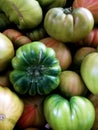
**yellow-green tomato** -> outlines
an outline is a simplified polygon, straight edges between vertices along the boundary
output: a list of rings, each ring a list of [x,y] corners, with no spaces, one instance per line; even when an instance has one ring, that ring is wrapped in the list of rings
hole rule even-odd
[[[53,8],[49,10],[48,10],[45,16],[44,22],[44,26],[46,31],[49,35],[57,40],[64,42],[76,42],[84,38],[92,29],[94,25],[94,19],[92,14],[88,9],[81,7],[76,9],[64,8],[66,9],[59,7],[55,7],[57,8]]]
[[[91,93],[96,94],[98,94],[98,52],[94,52],[89,54],[83,59],[80,70],[80,72],[83,80],[87,87],[91,92]]]
[[[87,98],[79,96],[74,96],[69,99],[69,100],[65,98],[60,95],[56,94],[52,94],[47,97],[46,98],[44,102],[44,114],[47,121],[50,126],[53,130],[80,130],[91,130],[92,127],[95,119],[95,110],[93,104]]]
[[[13,130],[17,122],[21,116],[23,112],[24,108],[24,104],[23,102],[17,94],[12,91],[7,87],[4,87],[0,86],[0,130]]]
[[[43,16],[43,12],[41,7],[38,1],[36,0],[12,0],[8,1],[10,0],[0,0],[0,7],[1,11],[3,11],[6,15],[8,17],[9,21],[13,23],[21,30],[25,30],[32,29],[36,27],[41,23]]]
[[[0,71],[1,71],[5,70],[10,62],[14,55],[14,49],[13,44],[9,38],[2,33],[0,33]]]

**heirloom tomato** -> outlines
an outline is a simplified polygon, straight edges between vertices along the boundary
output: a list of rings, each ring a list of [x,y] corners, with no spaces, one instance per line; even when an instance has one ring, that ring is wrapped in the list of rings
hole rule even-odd
[[[31,95],[39,94],[42,95],[50,93],[53,90],[58,87],[59,83],[60,82],[59,77],[61,70],[61,68],[59,64],[59,60],[56,57],[55,51],[51,48],[47,47],[41,42],[39,42],[35,41],[24,45],[20,47],[16,50],[16,54],[14,58],[12,59],[12,63],[13,69],[11,73],[10,74],[10,80],[13,85],[14,89],[19,93],[21,94],[25,94],[27,93]]]
[[[60,79],[59,90],[64,96],[68,96],[69,97],[79,95],[85,95],[87,92],[87,88],[81,78],[79,74],[74,71],[68,70],[64,70],[66,71],[62,71],[60,75]]]
[[[69,100],[57,94],[50,94],[44,101],[44,114],[47,121],[50,126],[53,130],[80,130],[78,129],[85,130],[91,130],[92,127],[95,119],[95,110],[93,104],[87,98],[79,96],[72,96]]]
[[[74,8],[84,7],[88,9],[92,12],[94,18],[94,22],[98,24],[98,0],[74,0],[73,4],[72,5],[73,9]]]
[[[50,37],[47,37],[40,40],[40,41],[44,43],[47,47],[49,47],[53,48],[56,53],[56,56],[58,59],[62,70],[68,69],[67,68],[71,65],[72,61],[72,55],[70,50],[65,43],[61,42]]]
[[[15,26],[16,24],[18,28],[22,30],[31,29],[36,27],[41,23],[43,16],[43,12],[41,7],[38,2],[39,1],[33,0],[17,0],[19,1],[15,0],[0,0],[0,10],[8,17],[9,21],[15,24]]]
[[[17,93],[12,92],[9,88],[0,86],[0,130],[13,130],[13,129],[15,126],[19,118],[21,117],[24,107],[23,101],[18,97],[19,96],[15,94]]]
[[[9,64],[11,60],[14,56],[14,48],[13,44],[9,38],[2,33],[0,33],[0,71],[2,71],[6,69]]]
[[[93,125],[92,130],[98,130],[98,94],[90,94],[88,98],[93,104],[95,109],[95,120]]]
[[[44,20],[44,26],[46,31],[49,35],[57,40],[64,42],[75,42],[80,40],[84,38],[92,29],[94,25],[94,19],[92,14],[88,9],[84,8],[81,7],[76,9],[68,8],[55,7],[56,8],[49,9],[46,14]]]
[[[40,4],[42,6],[46,6],[52,3],[54,0],[37,0]]]
[[[81,64],[81,69],[80,70],[82,78],[88,89],[94,94],[98,94],[98,52],[93,52],[89,54],[83,59],[83,60]]]
[[[30,127],[34,127],[39,128],[44,127],[44,126],[46,123],[46,121],[44,117],[43,110],[43,101],[45,97],[46,96],[36,95],[34,96],[29,96],[25,97],[27,96],[21,98],[24,104],[24,109],[22,114],[20,118],[17,123],[17,126],[22,130]]]

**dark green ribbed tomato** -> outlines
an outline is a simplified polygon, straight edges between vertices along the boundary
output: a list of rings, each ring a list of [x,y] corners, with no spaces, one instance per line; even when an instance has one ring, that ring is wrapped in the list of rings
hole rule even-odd
[[[14,88],[17,92],[21,94],[25,94],[28,93],[29,95],[33,95],[37,94],[44,95],[49,93],[53,90],[58,87],[59,83],[59,75],[61,71],[61,66],[60,68],[59,62],[53,49],[47,47],[41,42],[35,41],[37,42],[32,42],[22,46],[16,50],[16,55],[12,60],[13,71],[10,74],[10,80]]]
[[[53,130],[91,130],[92,127],[95,119],[95,110],[93,105],[87,98],[79,96],[72,96],[69,100],[57,94],[51,94],[44,100],[44,104],[43,109],[44,107],[44,113],[46,120],[50,126]]]

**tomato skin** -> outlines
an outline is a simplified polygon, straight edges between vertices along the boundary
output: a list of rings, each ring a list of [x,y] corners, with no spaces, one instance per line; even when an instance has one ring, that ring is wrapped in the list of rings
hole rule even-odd
[[[22,114],[20,118],[17,123],[17,126],[21,129],[23,130],[32,126],[32,127],[39,128],[44,127],[44,126],[46,123],[46,121],[44,117],[42,107],[43,109],[43,101],[45,97],[44,96],[36,95],[32,97],[32,96],[23,97],[21,98],[24,104],[24,109]]]
[[[57,7],[64,7],[66,4],[66,0],[56,0],[58,1],[54,0],[37,0],[40,4],[43,9],[43,6],[45,10],[46,8],[46,11],[50,9],[50,8]]]
[[[66,71],[62,71],[60,75],[60,82],[59,87],[58,87],[60,92],[62,92],[60,93],[64,95],[63,96],[69,97],[73,96],[77,96],[82,95],[82,96],[86,94],[87,93],[87,89],[81,78],[79,74],[74,71],[68,70],[64,70]]]
[[[0,72],[5,70],[8,66],[11,61],[11,60],[14,56],[14,48],[13,44],[9,38],[2,33],[0,33]]]
[[[61,67],[60,67],[58,59],[57,60],[55,52],[52,48],[46,47],[42,42],[38,42],[36,41],[24,45],[17,49],[19,50],[16,51],[16,55],[17,56],[13,57],[12,62],[13,69],[11,73],[10,74],[10,80],[13,85],[14,88],[18,93],[23,94],[35,95],[38,94],[42,95],[50,93],[50,92],[58,87],[60,80],[59,81],[59,76],[61,71]]]
[[[74,65],[79,68],[80,68],[82,62],[85,56],[87,56],[89,53],[96,52],[96,49],[94,47],[90,47],[86,46],[88,47],[83,46],[85,47],[80,47],[75,53],[74,57],[73,58]]]
[[[5,0],[5,2],[2,0],[0,1],[0,5],[3,5],[1,6],[0,7],[1,11],[3,11],[6,15],[8,17],[9,21],[13,23],[21,30],[26,30],[31,29],[36,27],[41,23],[43,16],[43,12],[41,7],[38,2],[39,1],[34,0],[30,1],[32,0],[16,1],[17,0],[13,1],[13,0],[8,1],[10,0]]]
[[[50,37],[47,37],[40,40],[40,41],[44,43],[47,47],[49,47],[53,48],[56,53],[56,55],[58,59],[62,70],[65,70],[71,65],[72,61],[72,55],[70,50],[65,43],[58,41]]]
[[[92,29],[94,25],[94,20],[93,16],[89,10],[85,8],[80,8],[74,9],[70,11],[69,9],[65,8],[66,9],[62,8],[58,7],[59,8],[53,8],[48,11],[45,16],[44,22],[44,26],[46,31],[49,35],[57,40],[64,42],[75,42],[80,40],[84,38]]]
[[[90,94],[88,97],[89,100],[93,103],[95,110],[95,120],[93,125],[92,130],[97,130],[98,128],[98,95]]]
[[[97,52],[93,52],[89,54],[83,59],[83,60],[81,64],[80,72],[83,80],[87,87],[91,92],[91,93],[96,94],[98,94],[98,53]]]
[[[85,46],[92,47],[96,48],[98,45],[98,28],[96,27],[94,28],[93,28],[91,32],[83,39],[76,43],[74,44],[81,46]]]
[[[3,130],[13,130],[17,122],[21,116],[24,108],[24,106],[23,102],[17,94],[12,91],[7,87],[4,87],[0,86],[0,129]]]
[[[72,6],[73,8],[77,8],[82,7],[89,9],[92,13],[94,18],[94,22],[97,23],[98,23],[98,0],[74,0]]]
[[[87,98],[78,96],[74,96],[71,98],[69,100],[57,94],[52,94],[47,97],[46,98],[44,102],[44,111],[45,117],[48,123],[53,130],[79,130],[80,127],[81,129],[82,130],[90,130],[92,127],[95,117],[95,110],[93,105]]]
[[[37,0],[43,8],[43,6],[45,6],[49,5],[55,1],[53,0]]]

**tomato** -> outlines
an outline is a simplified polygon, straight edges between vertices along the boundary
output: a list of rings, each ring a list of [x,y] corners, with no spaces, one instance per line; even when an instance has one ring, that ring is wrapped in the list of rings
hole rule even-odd
[[[20,1],[14,0],[15,1],[11,0],[10,1],[8,0],[4,0],[6,1],[1,0],[0,3],[1,7],[0,5],[1,12],[2,10],[6,15],[8,17],[9,21],[15,24],[15,26],[16,24],[18,28],[22,30],[26,29],[30,29],[34,28],[40,24],[42,20],[43,16],[43,12],[41,7],[38,2],[39,1],[33,0],[18,0]]]
[[[13,44],[9,38],[2,33],[0,33],[0,71],[1,71],[5,70],[11,61],[11,60],[14,56],[14,48]]]
[[[29,38],[19,31],[15,29],[5,29],[3,32],[3,34],[7,36],[13,43],[15,50],[19,47],[32,41],[31,40],[30,38]]]
[[[47,37],[47,34],[43,26],[44,25],[41,25],[39,26],[34,29],[30,31],[28,31],[26,32],[26,36],[32,40],[30,41],[37,41],[43,38]]]
[[[92,130],[98,130],[98,93],[97,95],[91,94],[90,94],[88,98],[93,104],[95,109],[95,120],[93,125]]]
[[[73,10],[69,8],[64,8],[66,9],[59,7],[55,8],[53,8],[47,11],[47,12],[44,19],[44,26],[46,31],[49,35],[50,36],[56,39],[57,40],[64,42],[75,42],[80,40],[84,38],[92,29],[94,25],[94,19],[92,14],[88,9],[80,7],[81,8],[73,9]]]
[[[33,96],[22,97],[21,99],[23,100],[24,104],[24,109],[22,114],[20,118],[17,123],[17,125],[20,129],[24,129],[28,128],[32,126],[33,127],[39,128],[44,127],[44,126],[46,123],[46,121],[44,117],[43,111],[42,107],[43,109],[43,101],[45,97],[44,96],[36,95],[35,96],[31,97]]]
[[[85,56],[89,54],[89,53],[96,52],[96,49],[92,47],[87,47],[83,46],[85,47],[81,47],[76,51],[74,57],[73,55],[73,59],[74,65],[78,68],[80,68],[82,62]]]
[[[58,59],[62,70],[65,70],[71,65],[72,61],[72,55],[70,50],[67,46],[67,45],[62,42],[56,40],[50,37],[47,37],[40,40],[40,41],[44,43],[47,47],[49,47],[53,48],[56,53],[56,55]]]
[[[17,95],[9,89],[10,88],[0,86],[0,130],[13,130],[13,129],[15,126],[18,120],[22,114],[24,107],[24,105],[22,101],[18,96],[19,95]]]
[[[43,8],[44,6],[44,9],[49,10],[50,8],[57,7],[64,7],[66,3],[66,0],[37,0],[40,4],[42,7]]]
[[[56,57],[55,51],[51,48],[47,47],[41,42],[36,41],[34,42],[33,42],[26,44],[22,46],[17,49],[15,57],[13,57],[12,62],[13,69],[11,73],[10,74],[10,80],[14,88],[18,93],[23,94],[27,94],[34,95],[38,94],[42,95],[50,93],[50,92],[58,87],[59,83],[60,82],[59,77],[61,70],[61,68],[59,64],[59,60]]]
[[[98,0],[74,0],[73,4],[72,5],[73,8],[84,7],[88,9],[92,12],[94,18],[94,22],[98,24]]]
[[[95,47],[95,49],[98,45],[98,28],[97,27],[93,28],[93,29],[85,38],[81,40],[77,43],[75,44],[77,45],[84,46]]]
[[[1,32],[5,29],[11,27],[11,24],[9,20],[6,15],[2,12],[0,10],[0,32]]]
[[[55,1],[53,0],[37,0],[43,8],[43,6],[45,6],[49,5]]]
[[[98,94],[98,53],[97,52],[93,52],[89,54],[83,59],[83,60],[81,64],[80,72],[83,80],[87,87],[91,92],[91,93],[96,94]]]
[[[9,79],[9,75],[10,71],[6,71],[0,74],[0,86],[5,87],[6,87],[10,88],[11,86],[10,80]]]
[[[64,96],[68,96],[69,97],[77,95],[85,95],[83,94],[87,93],[87,89],[81,78],[79,74],[74,71],[68,70],[64,71],[62,71],[60,75],[60,79],[59,90]]]
[[[91,130],[92,127],[95,119],[95,110],[93,104],[87,98],[79,96],[72,96],[69,100],[57,94],[52,94],[48,96],[47,96],[45,100],[44,101],[44,114],[47,121],[50,126],[53,130],[80,130],[78,129],[85,130]]]

